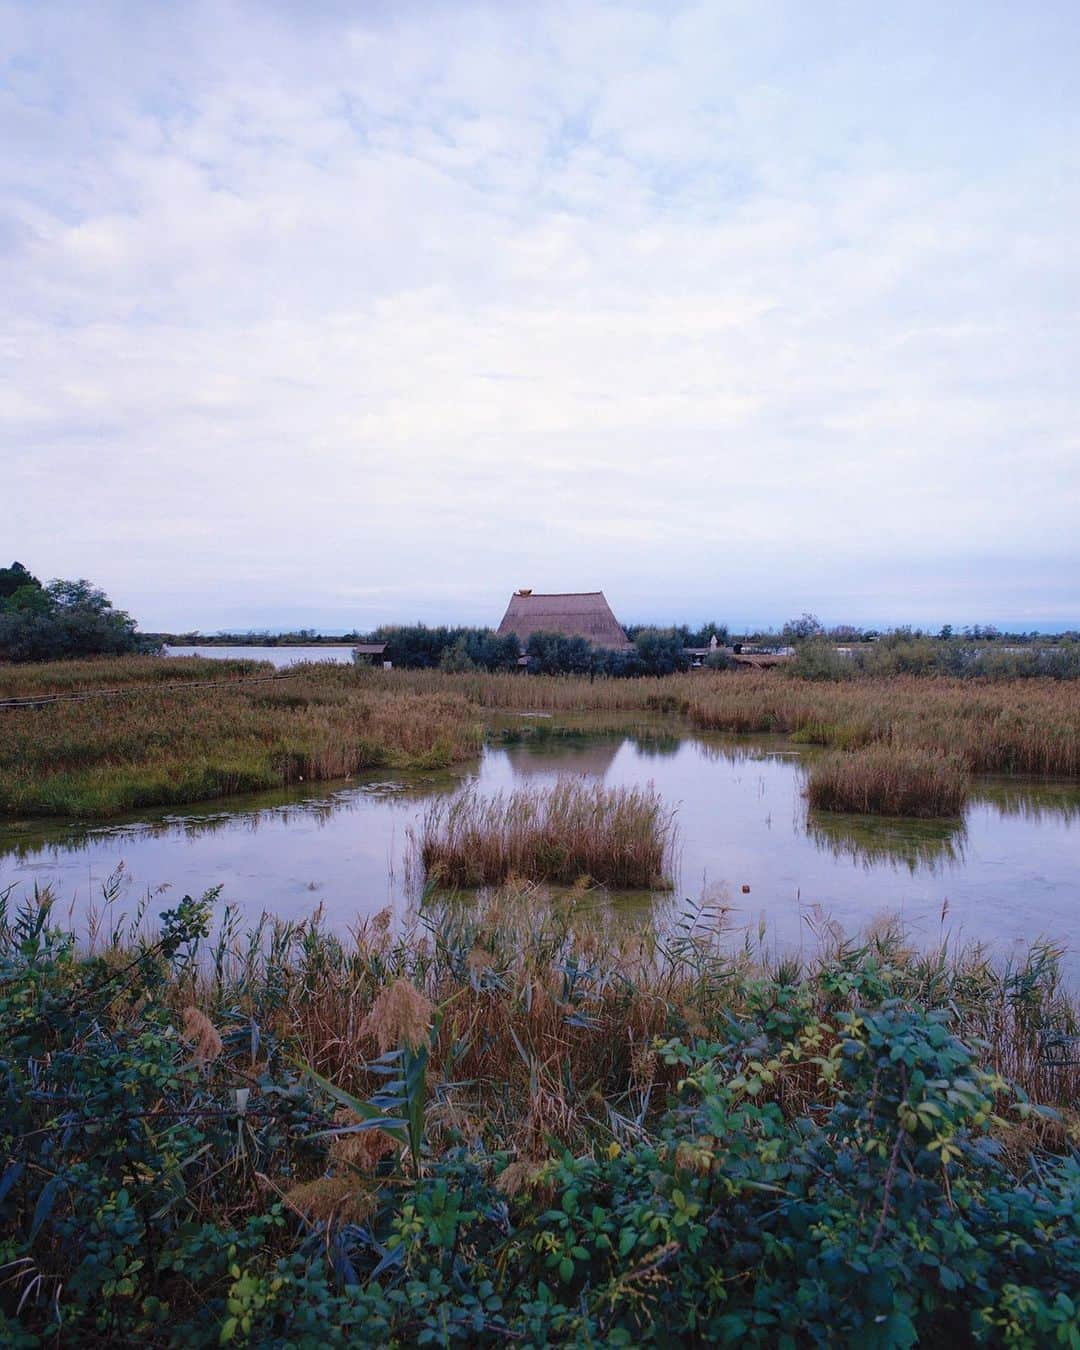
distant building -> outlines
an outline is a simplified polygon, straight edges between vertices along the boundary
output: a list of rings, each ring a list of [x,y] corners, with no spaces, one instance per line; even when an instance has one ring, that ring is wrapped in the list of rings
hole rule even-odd
[[[602,591],[581,593],[538,594],[529,589],[520,589],[513,594],[498,630],[498,636],[516,635],[524,648],[533,632],[551,632],[566,637],[581,637],[599,647],[618,650],[628,650],[632,645],[616,619]]]
[[[358,664],[366,663],[372,665],[382,664],[389,665],[384,659],[387,643],[360,642],[353,645],[353,660]]]

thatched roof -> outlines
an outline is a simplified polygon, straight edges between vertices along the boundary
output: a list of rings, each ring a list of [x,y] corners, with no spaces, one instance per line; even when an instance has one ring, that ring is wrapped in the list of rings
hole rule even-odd
[[[581,593],[537,594],[527,590],[519,590],[512,597],[498,630],[500,637],[515,633],[524,646],[533,632],[553,632],[569,637],[582,637],[595,645],[607,648],[624,649],[631,645],[601,591]]]

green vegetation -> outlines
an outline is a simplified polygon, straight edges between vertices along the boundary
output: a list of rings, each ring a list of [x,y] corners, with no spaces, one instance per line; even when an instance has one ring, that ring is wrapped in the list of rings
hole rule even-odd
[[[85,580],[55,580],[47,588],[20,563],[15,562],[8,568],[0,569],[0,662],[50,661],[62,658],[98,655],[115,655],[155,649],[157,642],[139,635],[134,621],[127,613],[114,609],[106,594]]]
[[[956,758],[920,750],[907,750],[878,745],[851,752],[836,752],[813,763],[807,786],[807,795],[812,808],[826,811],[916,817],[952,817],[961,814],[970,786],[970,775],[965,765]]]
[[[708,916],[692,915],[666,944],[642,934],[618,944],[573,912],[521,891],[431,913],[423,931],[392,935],[383,915],[343,943],[317,926],[268,922],[243,939],[240,917],[226,912],[216,940],[208,943],[209,903],[186,899],[164,915],[156,938],[100,930],[88,956],[51,920],[45,896],[16,912],[0,904],[0,1339],[12,1346],[628,1345],[1075,1345],[1080,1267],[1075,1054],[1076,1012],[1057,987],[1055,952],[1043,948],[1003,970],[976,951],[918,954],[888,925],[858,943],[837,942],[805,968],[727,950]]]
[[[524,789],[483,798],[471,793],[436,800],[426,812],[416,845],[427,878],[441,886],[466,887],[503,883],[510,877],[569,885],[584,881],[617,888],[666,889],[665,869],[670,865],[675,821],[652,788],[610,788],[565,778],[550,788]]]
[[[850,751],[872,746],[958,758],[970,773],[1017,773],[1080,778],[1080,707],[1069,685],[1053,681],[974,682],[914,677],[812,683],[775,674],[703,670],[660,678],[624,680],[440,670],[393,671],[315,664],[277,674],[255,663],[129,657],[118,660],[0,666],[0,697],[121,690],[120,696],[59,702],[30,711],[0,710],[0,813],[105,816],[150,805],[181,803],[309,781],[341,778],[365,769],[396,766],[445,767],[479,752],[485,729],[501,712],[526,711],[589,716],[594,730],[626,722],[627,714],[682,716],[696,729],[738,733],[781,732],[799,742]],[[206,688],[169,688],[206,679]]]
[[[489,628],[435,626],[417,625],[382,626],[366,637],[365,641],[386,643],[385,657],[397,667],[407,669],[496,670],[512,670],[516,668],[520,654],[520,644],[514,636],[500,638]]]
[[[253,678],[248,682],[210,680],[196,687],[168,687],[204,675],[220,675],[223,662],[148,659],[124,663],[122,695],[63,701],[37,709],[0,711],[0,810],[10,814],[109,816],[151,805],[189,802],[307,782],[343,778],[366,769],[394,766],[443,767],[477,754],[483,737],[479,718],[459,693],[412,693],[374,684],[349,667],[321,665],[297,668],[287,679],[272,678],[266,666],[235,664]],[[116,690],[120,663],[82,663],[80,686]],[[23,696],[32,691],[34,673],[47,687],[56,666],[17,671],[13,683]]]
[[[915,635],[901,629],[869,644],[838,650],[835,641],[818,634],[796,643],[795,658],[786,673],[807,680],[845,680],[890,678],[910,675],[987,681],[1043,678],[1065,680],[1080,680],[1080,642],[1070,638],[1016,646],[964,638],[942,639]]]

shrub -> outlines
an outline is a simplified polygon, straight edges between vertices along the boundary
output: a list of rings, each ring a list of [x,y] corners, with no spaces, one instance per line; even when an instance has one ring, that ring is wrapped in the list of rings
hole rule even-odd
[[[200,961],[213,894],[164,914],[159,938],[88,957],[32,903],[10,921],[0,899],[0,1338],[5,1344],[102,1346],[663,1345],[1074,1345],[1080,1277],[1079,1167],[1057,1113],[1032,1104],[987,1061],[988,1046],[957,1035],[978,971],[951,958],[936,975],[886,936],[863,948],[844,943],[803,976],[790,962],[769,977],[688,939],[670,943],[666,975],[638,990],[627,957],[587,956],[534,916],[511,933],[447,921],[426,945],[376,926],[350,946],[303,924],[254,951],[217,947]],[[968,1008],[993,1022],[1030,1016],[1046,991],[1005,979],[1002,1005]],[[516,1142],[500,1145],[490,1121],[505,1118],[510,1077],[524,1081]],[[367,1086],[350,1090],[296,1064],[298,1047],[321,1056]],[[582,1044],[608,1056],[610,1080],[582,1070]],[[565,1144],[567,1113],[583,1132],[574,1149]],[[466,1092],[487,1093],[470,1123]]]

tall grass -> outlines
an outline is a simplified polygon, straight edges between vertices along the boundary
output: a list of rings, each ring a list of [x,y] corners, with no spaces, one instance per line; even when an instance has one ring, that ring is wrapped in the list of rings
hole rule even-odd
[[[344,937],[325,928],[321,913],[299,923],[264,914],[252,924],[236,909],[224,908],[214,934],[171,979],[166,992],[179,1024],[191,1005],[208,1016],[252,1082],[274,1056],[301,1060],[347,1091],[364,1094],[378,1089],[379,1026],[370,1016],[381,994],[406,979],[439,1014],[430,1070],[436,1089],[429,1121],[436,1139],[447,1145],[466,1137],[533,1157],[549,1152],[552,1140],[579,1145],[594,1137],[638,1138],[681,1073],[655,1053],[655,1037],[713,1038],[739,1020],[796,1002],[829,1020],[866,997],[895,998],[908,1007],[945,1010],[958,1036],[981,1044],[984,1063],[1018,1082],[1035,1101],[1074,1109],[1080,1097],[1080,1070],[1075,1049],[1080,1013],[1060,974],[1060,950],[1043,941],[1001,960],[980,945],[954,946],[947,937],[927,948],[914,943],[899,921],[879,918],[862,935],[845,935],[826,921],[814,925],[809,949],[796,959],[775,955],[756,938],[729,930],[722,912],[693,906],[665,932],[651,925],[615,930],[582,893],[554,894],[521,882],[479,894],[473,904],[427,904],[412,927],[394,929],[389,910],[362,922]],[[94,934],[81,937],[113,969],[156,936],[145,924],[125,926],[103,909]],[[812,1078],[776,1088],[785,1114],[799,1115],[814,1103]],[[10,929],[0,907],[0,955]]]
[[[956,679],[908,677],[860,681],[839,685],[810,684],[771,675],[721,675],[698,683],[686,709],[691,722],[701,729],[734,732],[784,732],[806,743],[850,750],[872,744],[958,755],[973,773],[1015,772],[1080,778],[1080,701],[1073,687],[1065,683],[1021,681],[981,686]]]
[[[816,685],[770,673],[695,672],[668,677],[627,680],[357,669],[323,664],[297,668],[286,679],[264,684],[228,684],[230,671],[260,674],[262,666],[199,659],[124,658],[0,669],[0,696],[125,687],[121,696],[0,714],[0,813],[103,816],[151,805],[181,803],[393,766],[442,767],[477,753],[485,731],[503,713],[546,712],[555,717],[588,717],[596,729],[634,715],[676,714],[700,730],[785,733],[802,742],[846,750],[872,746],[955,755],[973,773],[1013,772],[1080,778],[1080,701],[1069,683],[1026,680],[983,685],[957,679],[908,677]],[[207,688],[165,689],[163,683],[206,678]]]
[[[444,767],[478,753],[484,736],[479,716],[461,696],[448,692],[421,694],[371,686],[348,668],[317,665],[299,668],[291,679],[273,684],[219,684],[206,688],[162,689],[138,680],[121,696],[0,713],[0,811],[10,814],[48,814],[105,817],[151,805],[182,803],[286,786],[302,781],[340,779],[366,769],[386,767]],[[158,661],[154,669],[183,664]]]
[[[807,786],[807,797],[812,808],[825,811],[914,817],[954,817],[961,813],[970,785],[970,775],[965,765],[954,757],[887,746],[871,746],[857,751],[831,753],[812,765]]]
[[[615,888],[656,889],[671,885],[664,871],[670,865],[674,833],[674,817],[652,788],[611,788],[563,777],[552,787],[523,789],[486,798],[473,793],[434,802],[424,816],[416,842],[425,875],[442,886],[467,887],[501,883],[511,878],[570,885],[584,877]]]

